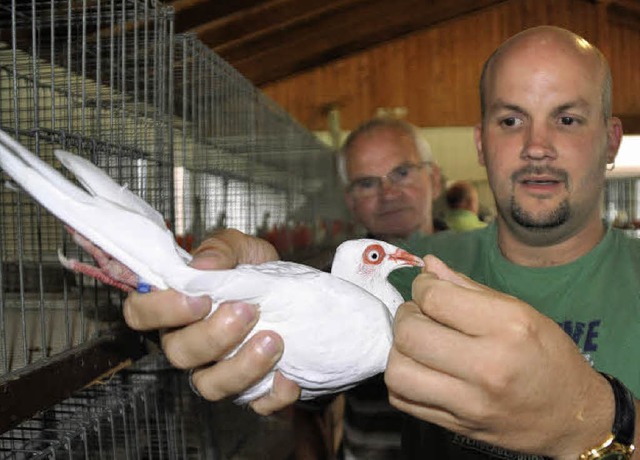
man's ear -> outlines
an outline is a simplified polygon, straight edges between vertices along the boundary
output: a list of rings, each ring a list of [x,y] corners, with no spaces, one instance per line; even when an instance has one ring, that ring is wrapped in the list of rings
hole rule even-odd
[[[486,166],[482,142],[482,124],[478,123],[474,128],[474,141],[476,148],[478,161],[481,166]]]
[[[620,119],[616,117],[609,118],[607,125],[607,163],[609,164],[614,163],[622,140],[623,134],[623,130],[622,123]]]

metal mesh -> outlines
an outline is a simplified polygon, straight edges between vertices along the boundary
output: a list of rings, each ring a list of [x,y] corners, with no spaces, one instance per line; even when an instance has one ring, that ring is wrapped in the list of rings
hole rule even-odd
[[[173,369],[156,365],[156,361],[150,361],[117,375],[111,379],[92,386],[59,403],[0,436],[0,459],[41,458],[84,458],[117,459],[134,458],[138,459],[165,458],[198,459],[210,457],[216,448],[211,437],[205,431],[207,413],[201,410],[195,410],[197,403],[180,377]]]
[[[0,29],[11,32],[0,44],[0,127],[45,160],[53,163],[53,150],[58,148],[74,152],[92,160],[118,181],[142,196],[171,220],[174,197],[172,187],[173,170],[170,137],[169,77],[168,72],[171,53],[171,11],[146,2],[92,2],[91,6],[77,2],[22,2],[0,6]],[[2,265],[0,309],[0,371],[9,372],[88,340],[119,318],[120,295],[98,287],[95,282],[64,273],[57,260],[57,250],[62,247],[73,256],[80,256],[73,245],[69,245],[61,224],[23,194],[10,187],[0,189],[0,261]]]
[[[190,389],[184,373],[173,368],[159,355],[148,355],[133,366],[108,379],[76,393],[71,397],[43,411],[31,419],[0,435],[0,459],[104,459],[186,459],[209,460],[222,459],[255,460],[285,458],[290,454],[291,424],[285,417],[259,417],[251,411],[230,402],[210,403],[196,397]]]
[[[336,186],[332,158],[326,147],[232,69],[192,35],[179,35],[175,39],[174,81],[176,109],[181,115],[174,134],[176,170],[176,232],[181,235],[190,235],[196,244],[207,232],[222,226],[234,227],[248,233],[257,233],[268,228],[304,223],[312,230],[316,231],[316,223],[323,218],[329,220],[343,218],[341,198],[335,194]]]
[[[607,223],[615,227],[624,229],[630,234],[637,237],[640,236],[640,209],[638,199],[640,191],[639,185],[640,181],[637,177],[624,177],[622,178],[611,178],[607,179],[604,192],[604,218]]]
[[[42,1],[0,2],[0,127],[36,154],[60,169],[53,156],[54,149],[66,149],[89,159],[160,211],[182,245],[189,249],[215,228],[226,226],[269,238],[285,256],[324,247],[343,238],[344,207],[337,194],[331,151],[192,35],[173,35],[173,10],[150,0]],[[0,191],[0,385],[16,374],[99,337],[121,325],[122,294],[91,280],[64,271],[58,262],[57,251],[86,260],[67,236],[61,224],[8,181]],[[157,402],[158,392],[137,379],[133,387],[119,377],[106,386],[92,387],[81,395],[5,434],[0,443],[8,458],[25,458],[38,450],[53,456],[60,449],[87,453],[97,442],[105,452],[143,447],[126,444],[128,425],[123,422],[117,444],[105,439],[127,408],[113,409],[116,401],[140,412],[137,398]],[[108,430],[84,398],[87,394],[112,417]],[[180,451],[180,422],[176,421],[174,444],[166,449]],[[67,424],[59,414],[77,411]],[[168,399],[158,402],[165,411]]]

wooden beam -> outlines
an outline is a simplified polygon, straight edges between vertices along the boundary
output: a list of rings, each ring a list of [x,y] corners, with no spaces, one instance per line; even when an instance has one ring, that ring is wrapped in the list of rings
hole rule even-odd
[[[306,0],[302,2],[298,0],[284,0],[277,2],[272,2],[222,21],[210,22],[194,29],[194,31],[202,42],[220,52],[231,46],[238,46],[242,43],[257,39],[270,33],[274,33],[279,29],[290,28],[298,23],[306,23],[314,18],[327,13],[338,14],[350,5],[369,2],[371,0]]]
[[[608,2],[609,4],[618,6],[618,7],[626,9],[630,11],[634,11],[638,13],[640,13],[640,1],[636,0],[609,0]]]
[[[607,19],[612,22],[629,27],[634,30],[640,30],[640,2],[629,0],[611,0],[607,5]]]
[[[107,373],[142,357],[146,352],[146,348],[141,339],[140,335],[128,329],[123,329],[100,337],[43,361],[15,372],[3,375],[0,381],[0,433],[7,431],[42,410],[67,398],[80,389]]]
[[[211,22],[218,21],[226,17],[242,13],[246,10],[269,3],[269,0],[209,0],[209,1],[189,3],[180,7],[176,7],[174,25],[176,33],[182,33],[193,29],[206,23]]]
[[[616,115],[622,122],[623,126],[623,130],[625,134],[640,134],[640,114],[622,114]]]
[[[447,20],[498,4],[507,0],[438,0],[431,2],[420,0],[404,0],[400,2],[390,2],[386,0],[373,0],[351,4],[336,14],[322,14],[303,22],[297,23],[221,49],[212,48],[257,86],[318,66],[379,44],[408,34]]]

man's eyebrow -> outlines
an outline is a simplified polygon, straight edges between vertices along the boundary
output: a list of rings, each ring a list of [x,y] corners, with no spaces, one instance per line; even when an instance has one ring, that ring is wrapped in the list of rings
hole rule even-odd
[[[489,106],[488,112],[491,113],[504,110],[518,113],[526,115],[528,111],[522,107],[516,104],[506,102],[500,99],[498,99]],[[583,98],[578,98],[578,99],[564,103],[556,107],[553,111],[554,114],[558,114],[568,110],[575,109],[586,110],[584,111],[589,112],[591,107],[588,101]]]
[[[554,111],[557,114],[568,110],[575,109],[580,109],[589,112],[590,105],[584,98],[580,98],[573,101],[570,101],[557,107]]]
[[[528,112],[523,108],[516,104],[508,103],[500,99],[499,99],[489,105],[489,112],[495,112],[501,110],[506,110],[515,112],[525,114]]]
[[[354,182],[363,180],[376,179],[374,178],[379,177],[381,176],[368,175],[364,175],[362,176],[358,176],[351,179],[351,182]]]

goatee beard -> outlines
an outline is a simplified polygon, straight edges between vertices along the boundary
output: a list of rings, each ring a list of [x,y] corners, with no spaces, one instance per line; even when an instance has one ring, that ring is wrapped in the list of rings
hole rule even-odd
[[[564,224],[569,220],[570,214],[570,208],[567,200],[562,201],[558,207],[552,211],[542,216],[536,217],[519,206],[512,196],[510,205],[511,217],[520,226],[530,230],[538,231],[542,231],[555,228]]]
[[[555,209],[548,213],[536,216],[528,212],[519,205],[512,196],[510,202],[510,213],[513,221],[522,227],[531,230],[539,230],[541,231],[556,228],[566,223],[570,216],[570,210],[569,203],[566,199]],[[527,165],[513,173],[511,177],[513,185],[519,182],[528,175],[537,176],[546,175],[552,177],[559,182],[564,184],[568,189],[568,175],[566,171],[548,166]]]

